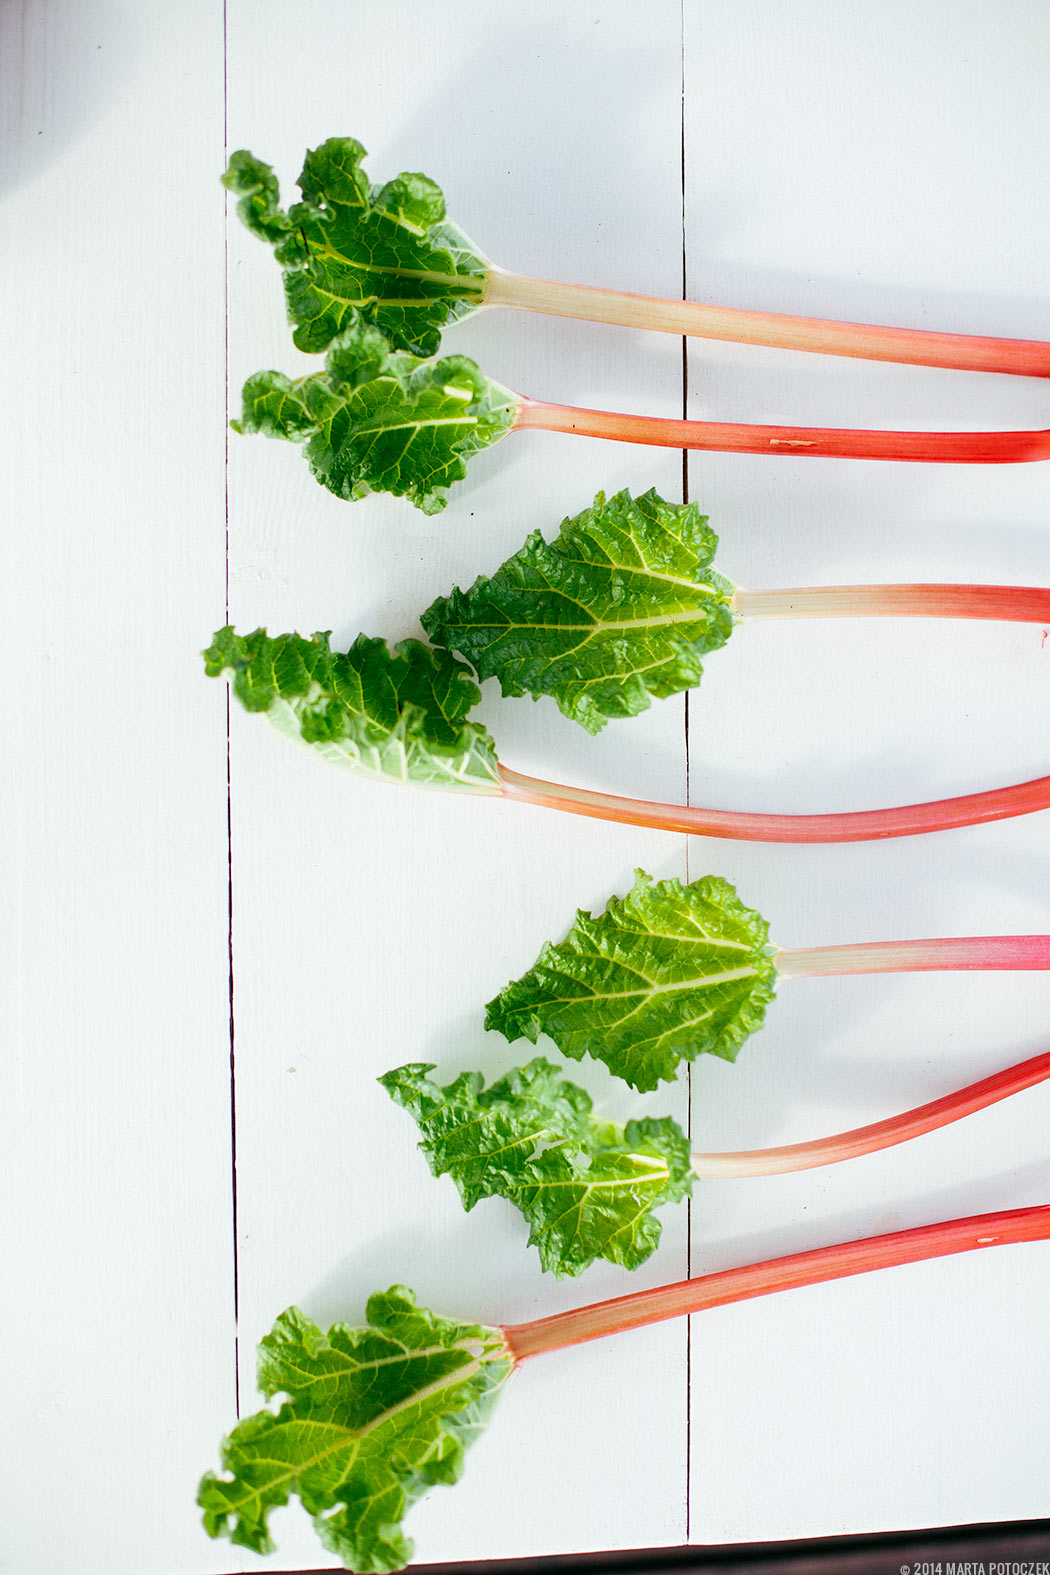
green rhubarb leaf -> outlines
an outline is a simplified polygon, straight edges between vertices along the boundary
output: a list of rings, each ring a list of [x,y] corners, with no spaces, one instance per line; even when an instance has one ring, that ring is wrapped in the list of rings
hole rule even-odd
[[[485,727],[466,718],[479,697],[478,688],[465,664],[414,639],[401,642],[392,653],[384,640],[359,635],[347,653],[331,651],[327,632],[315,634],[311,640],[293,633],[269,637],[263,628],[243,637],[228,626],[218,632],[204,654],[207,675],[227,678],[245,709],[263,713],[281,731],[313,747],[323,757],[373,778],[409,781],[426,786],[496,793],[500,792],[494,742]]]
[[[201,1481],[198,1499],[207,1533],[262,1554],[275,1550],[267,1519],[270,1512],[297,1495],[313,1520],[323,1546],[356,1572],[400,1570],[411,1558],[414,1544],[400,1530],[402,1517],[433,1484],[453,1484],[462,1474],[464,1452],[485,1426],[513,1363],[499,1329],[445,1320],[417,1306],[412,1292],[395,1287],[369,1298],[366,1328],[336,1324],[325,1333],[295,1307],[282,1314],[259,1346],[258,1385],[264,1396],[287,1395],[278,1411],[263,1410],[239,1422],[220,1447],[225,1478],[209,1472]]]
[[[725,644],[734,626],[733,585],[711,568],[718,539],[695,504],[672,504],[651,490],[636,500],[625,490],[608,499],[599,492],[592,507],[563,522],[559,536],[549,545],[538,532],[490,578],[479,577],[471,588],[436,600],[421,619],[431,641],[465,655],[483,679],[498,677],[505,696],[553,696],[562,712],[595,734],[612,718],[633,716],[650,706],[650,696],[665,698],[699,683],[703,656]]]
[[[379,1080],[394,1100],[413,1115],[421,1131],[420,1145],[434,1175],[451,1175],[468,1210],[484,1197],[498,1196],[516,1205],[530,1226],[529,1244],[538,1248],[543,1269],[560,1276],[577,1275],[599,1257],[632,1270],[649,1257],[658,1244],[662,1227],[651,1211],[686,1195],[692,1183],[689,1142],[671,1118],[635,1120],[622,1126],[596,1118],[587,1092],[562,1078],[555,1066],[539,1057],[485,1089],[480,1074],[467,1072],[443,1088],[430,1079],[431,1064],[409,1064],[386,1074]]]
[[[352,138],[332,138],[307,154],[299,182],[303,200],[282,211],[274,171],[245,150],[234,153],[223,181],[240,198],[239,215],[254,234],[273,245],[283,273],[286,299],[295,345],[307,352],[323,351],[347,326],[356,311],[381,328],[395,347],[424,357],[437,353],[443,328],[477,308],[483,301],[490,263],[448,218],[441,189],[424,174],[402,173],[383,185],[371,185],[361,165],[367,151]]]
[[[240,433],[258,433],[302,444],[315,479],[338,497],[354,501],[381,490],[406,497],[428,515],[445,508],[447,488],[465,477],[468,459],[509,432],[521,403],[518,396],[485,378],[473,361],[459,355],[423,362],[406,352],[393,350],[380,330],[357,317],[331,344],[323,370],[292,381],[277,370],[257,373],[244,384],[242,418],[230,424]]]
[[[674,1077],[680,1064],[706,1051],[732,1061],[746,1038],[761,1026],[767,1004],[773,999],[777,976],[765,919],[740,903],[731,884],[712,875],[685,886],[675,878],[655,883],[639,869],[632,891],[622,899],[614,897],[599,916],[581,911],[563,942],[545,945],[534,967],[508,986],[487,1006],[486,1025],[513,1040],[522,1035],[534,1043],[541,1032],[548,1034],[566,1055],[577,1060],[588,1054],[604,1062],[611,1071],[639,1090],[649,1090]]]

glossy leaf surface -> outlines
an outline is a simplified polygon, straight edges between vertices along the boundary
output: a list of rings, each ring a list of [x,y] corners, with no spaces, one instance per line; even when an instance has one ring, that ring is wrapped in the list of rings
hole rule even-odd
[[[537,530],[496,573],[433,603],[421,620],[432,641],[465,655],[482,679],[497,677],[506,696],[553,696],[562,712],[595,734],[612,718],[634,716],[649,706],[651,697],[665,698],[700,682],[703,655],[725,644],[735,624],[731,603],[734,586],[711,567],[718,539],[695,504],[672,504],[652,490],[635,499],[625,490],[608,499],[599,492],[591,507],[563,522],[559,536],[548,544]]]
[[[271,167],[244,150],[233,153],[223,183],[240,198],[237,211],[250,230],[272,246],[283,272],[286,301],[297,347],[308,352],[322,351],[349,325],[356,311],[383,330],[394,347],[425,357],[437,353],[443,328],[478,307],[490,269],[486,259],[447,217],[441,189],[424,174],[402,173],[383,185],[371,185],[361,165],[366,150],[352,138],[332,138],[307,154],[299,182],[303,199],[285,211],[280,207],[278,183]]]
[[[443,1088],[430,1079],[431,1064],[410,1064],[379,1079],[394,1100],[412,1113],[422,1133],[420,1145],[434,1174],[452,1176],[468,1211],[482,1198],[500,1196],[518,1208],[530,1226],[529,1245],[537,1246],[543,1268],[560,1276],[576,1275],[600,1257],[631,1270],[647,1259],[658,1245],[661,1229],[651,1210],[684,1197],[691,1187],[690,1150],[683,1132],[671,1118],[633,1120],[622,1126],[595,1117],[587,1092],[562,1078],[551,1062],[539,1057],[485,1089],[480,1073],[467,1072]]]
[[[278,1411],[263,1410],[240,1421],[221,1446],[221,1461],[227,1477],[205,1474],[197,1496],[207,1532],[260,1554],[275,1550],[268,1521],[270,1512],[298,1495],[326,1549],[356,1572],[399,1570],[411,1559],[413,1546],[399,1524],[407,1511],[433,1484],[453,1484],[462,1473],[464,1452],[485,1425],[513,1363],[498,1329],[443,1319],[417,1306],[412,1292],[397,1286],[369,1298],[366,1328],[336,1324],[325,1333],[296,1307],[283,1312],[259,1347],[258,1385],[264,1396],[287,1395]]]
[[[467,791],[500,792],[494,742],[485,728],[466,719],[480,694],[468,669],[454,657],[412,639],[400,643],[392,653],[384,640],[359,635],[347,653],[332,652],[326,632],[307,639],[294,633],[270,637],[261,628],[244,637],[227,627],[219,631],[204,655],[207,675],[226,677],[246,710],[264,713],[279,730],[311,746],[324,758],[371,777]]]
[[[522,1035],[535,1043],[541,1032],[550,1036],[566,1056],[580,1060],[586,1053],[604,1062],[613,1073],[641,1091],[676,1075],[679,1065],[706,1051],[732,1061],[746,1038],[761,1026],[777,977],[765,919],[741,903],[730,883],[712,875],[685,886],[675,878],[655,883],[639,870],[632,890],[623,899],[614,897],[596,917],[581,910],[563,942],[545,944],[534,967],[509,984],[487,1008],[486,1024],[512,1040]]]
[[[243,386],[241,420],[230,423],[238,433],[258,433],[302,444],[314,478],[338,497],[352,501],[382,491],[405,497],[428,515],[445,508],[447,488],[465,477],[468,459],[509,432],[521,402],[516,395],[484,377],[475,363],[462,355],[424,362],[404,351],[395,351],[380,331],[356,317],[330,346],[323,370],[293,380],[274,370],[254,374]]]

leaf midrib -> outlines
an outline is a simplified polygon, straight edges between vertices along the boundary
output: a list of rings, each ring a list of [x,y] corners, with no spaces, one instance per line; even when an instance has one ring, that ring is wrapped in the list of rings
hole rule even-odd
[[[320,246],[308,241],[311,258],[338,262],[350,270],[366,274],[375,274],[449,286],[450,292],[458,288],[465,289],[467,293],[482,295],[484,290],[484,281],[475,275],[447,275],[434,270],[412,269],[394,265],[378,265],[373,262],[361,262],[350,258],[329,246]],[[346,300],[331,291],[334,300]]]
[[[718,974],[703,975],[687,980],[659,984],[647,979],[645,983],[636,987],[609,991],[594,990],[573,996],[556,996],[547,998],[551,1005],[566,1005],[586,1001],[616,1000],[640,996],[647,999],[655,995],[688,991],[758,976],[759,970],[754,966],[732,970],[726,970]]]
[[[428,1399],[442,1390],[476,1376],[484,1363],[501,1359],[493,1355],[474,1359],[463,1367],[438,1379],[392,1406],[358,1429],[342,1427],[335,1421],[295,1416],[294,1421],[298,1427],[339,1428],[341,1435],[338,1440],[291,1467],[284,1460],[275,1460],[259,1452],[253,1453],[251,1460],[286,1467],[277,1478],[271,1478],[262,1489],[251,1489],[245,1498],[258,1501],[261,1511],[264,1506],[264,1491],[269,1494],[275,1485],[282,1486],[295,1480],[305,1472],[352,1443],[360,1444],[371,1432],[403,1411]],[[362,1369],[405,1360],[406,1356],[427,1356],[447,1351],[470,1349],[459,1341],[452,1345],[429,1348],[362,1364]],[[311,1384],[339,1375],[326,1374],[310,1380]],[[354,1454],[343,1480],[358,1457],[359,1449]]]

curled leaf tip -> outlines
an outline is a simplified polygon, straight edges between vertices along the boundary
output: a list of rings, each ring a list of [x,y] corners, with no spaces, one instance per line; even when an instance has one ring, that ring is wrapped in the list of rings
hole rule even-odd
[[[425,174],[405,172],[380,185],[371,184],[363,167],[366,150],[352,137],[334,137],[307,152],[299,181],[303,199],[284,213],[278,206],[278,187],[271,168],[243,149],[232,157],[224,183],[243,197],[237,212],[252,232],[273,245],[283,273],[286,302],[297,348],[314,353],[325,350],[356,311],[383,330],[393,346],[419,356],[435,355],[444,328],[476,309],[483,299],[491,265],[447,215],[442,190]]]
[[[468,1211],[485,1197],[500,1197],[515,1205],[530,1227],[529,1244],[538,1247],[542,1268],[560,1277],[577,1275],[599,1258],[633,1270],[650,1256],[659,1242],[661,1226],[653,1211],[688,1194],[692,1181],[690,1146],[678,1125],[670,1118],[634,1120],[622,1126],[595,1116],[589,1094],[564,1078],[552,1063],[539,1056],[485,1088],[481,1074],[468,1071],[443,1088],[431,1079],[432,1065],[409,1064],[386,1074],[379,1080],[393,1099],[415,1117],[421,1134],[420,1146],[434,1174],[451,1176]]]
[[[520,405],[519,396],[486,378],[474,362],[460,355],[427,362],[394,348],[381,330],[356,313],[350,322],[330,344],[324,370],[293,381],[277,370],[257,373],[244,384],[239,432],[261,434],[301,444],[316,481],[340,498],[355,501],[375,492],[388,492],[407,499],[427,514],[444,509],[449,487],[465,478],[469,458],[509,433]]]
[[[481,695],[470,669],[456,657],[413,639],[404,640],[392,651],[383,639],[360,634],[347,652],[333,651],[328,631],[307,638],[293,632],[270,637],[262,627],[243,637],[228,626],[218,632],[204,654],[206,674],[228,677],[235,696],[248,711],[263,713],[281,732],[315,748],[324,758],[370,777],[473,792],[500,793],[499,772],[494,742],[486,728],[468,717]]]

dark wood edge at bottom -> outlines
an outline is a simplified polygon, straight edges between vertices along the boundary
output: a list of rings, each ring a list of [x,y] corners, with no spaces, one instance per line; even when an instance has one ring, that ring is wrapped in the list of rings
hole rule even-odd
[[[411,1575],[630,1575],[654,1572],[704,1572],[708,1575],[854,1575],[1050,1575],[1050,1518],[787,1541],[709,1546],[701,1545],[640,1550],[408,1566]],[[330,1569],[281,1571],[259,1566],[264,1575],[331,1575]]]

